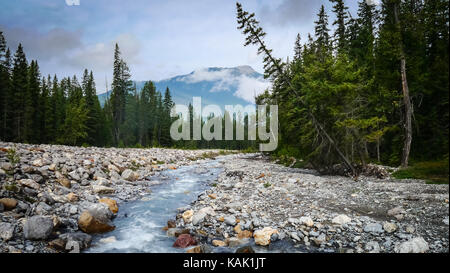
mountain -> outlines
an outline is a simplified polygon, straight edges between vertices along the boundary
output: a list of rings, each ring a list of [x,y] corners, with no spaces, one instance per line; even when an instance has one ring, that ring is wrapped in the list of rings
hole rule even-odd
[[[153,82],[157,90],[163,93],[168,86],[174,102],[178,104],[183,104],[187,105],[192,102],[192,97],[202,97],[202,105],[211,104],[218,104],[223,110],[225,105],[233,105],[240,104],[244,106],[250,104],[254,104],[254,99],[255,95],[259,94],[269,87],[270,83],[264,79],[263,75],[257,72],[251,66],[240,66],[229,68],[213,67],[196,70],[188,74],[176,76],[168,79]],[[102,106],[112,91],[97,95]],[[146,81],[135,81],[138,92],[140,92]]]

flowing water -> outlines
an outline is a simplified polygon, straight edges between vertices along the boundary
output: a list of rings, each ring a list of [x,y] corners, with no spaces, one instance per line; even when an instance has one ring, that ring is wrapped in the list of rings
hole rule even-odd
[[[177,208],[188,206],[189,204],[197,199],[198,195],[210,187],[214,182],[221,171],[220,160],[204,162],[201,168],[199,165],[183,166],[175,170],[169,170],[163,172],[155,178],[162,183],[151,187],[152,193],[141,200],[128,202],[121,204],[118,215],[113,221],[116,227],[114,231],[99,235],[94,236],[91,248],[86,252],[141,252],[154,253],[185,252],[185,250],[171,247],[176,239],[172,237],[168,237],[162,229],[167,223],[168,220],[174,219],[177,213]],[[106,238],[113,235],[117,241],[106,243],[99,242],[102,238]]]
[[[200,194],[209,188],[215,183],[218,176],[222,170],[221,161],[228,160],[226,156],[219,159],[191,166],[182,166],[175,170],[170,170],[159,173],[153,180],[161,182],[151,187],[152,193],[140,200],[121,203],[117,217],[113,221],[116,228],[111,232],[94,236],[91,246],[86,252],[104,252],[137,253],[141,252],[150,253],[174,253],[179,252],[183,253],[187,250],[171,247],[175,241],[175,237],[168,237],[163,229],[168,220],[173,220],[177,214],[179,208],[184,208],[197,199]],[[257,252],[308,252],[302,248],[294,247],[292,243],[284,240],[279,240],[273,243],[268,248],[255,245],[253,240],[248,244]],[[234,252],[236,248],[220,247],[212,247],[212,252]],[[112,236],[116,238],[111,242],[101,242],[101,240]]]

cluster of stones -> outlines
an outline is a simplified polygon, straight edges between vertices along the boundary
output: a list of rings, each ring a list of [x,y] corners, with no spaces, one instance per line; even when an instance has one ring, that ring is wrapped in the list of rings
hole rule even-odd
[[[120,202],[138,199],[150,193],[150,186],[160,183],[157,178],[161,170],[176,169],[179,165],[191,164],[193,158],[201,157],[206,151],[188,151],[169,149],[123,149],[90,147],[86,148],[55,145],[37,145],[17,144],[0,142],[0,252],[78,252],[90,246],[93,234],[111,231],[115,228],[112,221],[118,212]]]

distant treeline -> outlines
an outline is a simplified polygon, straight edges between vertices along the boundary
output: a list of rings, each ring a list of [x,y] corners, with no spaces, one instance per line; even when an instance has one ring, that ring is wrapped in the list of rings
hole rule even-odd
[[[0,140],[9,142],[61,144],[70,145],[132,147],[154,147],[205,148],[242,149],[256,146],[256,141],[173,141],[170,136],[170,129],[173,119],[170,115],[170,110],[174,104],[168,87],[163,94],[156,89],[151,81],[146,83],[141,92],[137,92],[136,86],[132,84],[130,71],[125,61],[121,57],[118,44],[115,49],[112,87],[112,92],[102,108],[96,95],[96,88],[92,71],[85,70],[80,83],[76,76],[64,78],[59,81],[56,76],[41,77],[37,60],[33,60],[28,64],[22,45],[20,43],[13,57],[7,47],[4,35],[0,32]]]

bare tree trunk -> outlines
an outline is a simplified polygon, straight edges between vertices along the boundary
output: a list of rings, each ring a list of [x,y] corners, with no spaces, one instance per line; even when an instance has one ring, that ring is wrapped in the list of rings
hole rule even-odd
[[[400,45],[401,71],[402,85],[403,101],[405,109],[405,119],[404,121],[405,135],[402,158],[401,167],[404,168],[408,167],[408,163],[411,146],[412,138],[412,108],[409,93],[409,89],[407,80],[406,69],[406,61],[405,54],[403,48],[402,42],[400,40]],[[398,4],[394,4],[394,13],[397,26],[399,32],[401,31],[399,18],[398,17]]]

